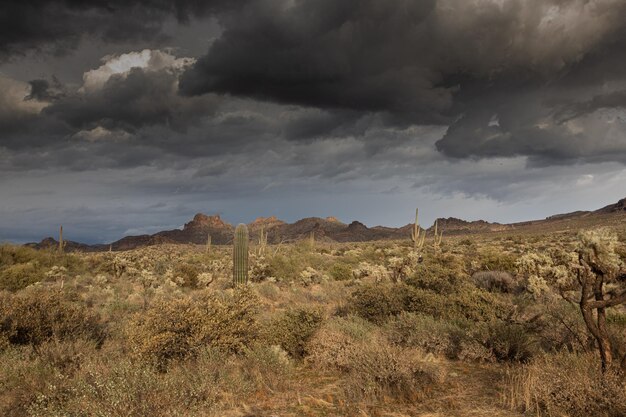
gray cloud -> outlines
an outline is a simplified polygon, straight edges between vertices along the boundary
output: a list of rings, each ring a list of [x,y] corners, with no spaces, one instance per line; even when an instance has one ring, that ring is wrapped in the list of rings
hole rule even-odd
[[[128,1],[124,0],[37,0],[31,1],[5,0],[0,11],[0,59],[24,54],[31,51],[44,51],[56,54],[64,54],[76,48],[83,36],[90,36],[114,43],[160,39],[165,42],[166,38],[163,32],[163,25],[170,19],[175,19],[180,22],[187,22],[190,18],[225,12],[239,6],[248,0],[210,0],[206,1],[184,0],[169,1],[159,0]]]
[[[394,125],[421,124],[452,124],[449,133],[437,146],[440,151],[451,157],[532,156],[534,161],[623,160],[626,140],[615,136],[599,148],[589,144],[599,136],[611,134],[589,118],[578,120],[575,133],[555,115],[581,98],[570,93],[587,94],[607,88],[607,77],[624,82],[624,72],[614,70],[625,66],[624,45],[626,5],[619,1],[471,1],[449,0],[409,2],[403,0],[334,2],[329,1],[254,1],[223,20],[224,34],[180,81],[183,94],[223,93],[332,110],[333,117],[326,119],[326,127],[338,123],[336,111],[387,113],[386,123]],[[315,135],[316,122],[312,120],[308,126],[304,121],[292,131],[296,135]],[[497,113],[500,126],[488,126],[489,122]],[[617,102],[614,97],[604,105],[614,107]]]

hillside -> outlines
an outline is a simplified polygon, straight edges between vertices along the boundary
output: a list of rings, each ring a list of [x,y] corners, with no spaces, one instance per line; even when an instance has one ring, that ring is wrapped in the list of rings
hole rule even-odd
[[[271,217],[260,217],[248,224],[251,239],[258,239],[261,229],[268,234],[268,243],[273,244],[291,242],[308,238],[313,234],[317,241],[338,242],[361,242],[378,240],[405,239],[411,235],[412,223],[398,228],[381,226],[368,227],[357,220],[347,224],[334,217],[308,217],[289,224],[271,215]],[[587,225],[626,221],[626,197],[615,203],[593,211],[577,211],[549,216],[545,219],[507,224],[493,223],[482,220],[468,221],[453,217],[436,219],[439,229],[446,235],[458,235],[482,233],[493,233],[511,231],[521,232],[537,228],[549,230],[569,229]],[[231,242],[234,226],[226,222],[218,215],[209,215],[198,213],[180,229],[161,231],[151,235],[127,236],[109,244],[89,245],[68,241],[66,247],[67,251],[80,251],[125,250],[165,243],[192,244],[205,244],[210,233],[212,244],[223,245]],[[46,248],[59,244],[54,238],[48,237],[37,243],[32,243],[27,245],[36,248]],[[432,234],[434,230],[434,224],[427,229],[427,233]]]

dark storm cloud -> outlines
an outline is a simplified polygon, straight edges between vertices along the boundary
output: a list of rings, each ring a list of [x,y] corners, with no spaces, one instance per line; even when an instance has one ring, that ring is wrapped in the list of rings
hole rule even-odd
[[[212,46],[210,51],[181,79],[181,92],[191,95],[211,91],[324,108],[343,108],[364,111],[389,111],[411,114],[416,122],[446,120],[439,114],[449,107],[449,89],[434,87],[441,79],[439,74],[424,65],[415,65],[416,57],[425,51],[428,23],[421,24],[432,12],[436,1],[341,1],[323,0],[319,1],[256,1],[223,21],[225,32]]]
[[[67,154],[73,146],[78,154],[92,152],[91,163],[71,163],[73,170],[170,161],[171,155],[189,158],[256,151],[257,146],[275,143],[356,140],[362,143],[363,160],[336,161],[319,175],[344,177],[345,167],[402,145],[404,132],[412,126],[429,124],[449,127],[435,147],[445,158],[478,158],[528,156],[531,165],[579,162],[626,161],[626,132],[623,111],[626,75],[626,4],[616,0],[428,0],[420,1],[398,0],[257,0],[230,2],[159,1],[119,2],[44,1],[8,4],[15,14],[15,36],[0,31],[0,50],[10,51],[24,41],[24,48],[66,45],[74,36],[63,31],[78,20],[76,34],[92,34],[113,42],[118,34],[131,39],[158,35],[166,18],[185,20],[214,12],[222,28],[221,35],[195,64],[161,51],[149,51],[151,59],[133,65],[146,50],[105,58],[101,67],[86,70],[82,86],[66,87],[55,81],[31,80],[30,91],[0,107],[0,126],[4,127],[3,146],[13,149],[53,145]],[[36,5],[49,20],[22,18]]]
[[[174,18],[184,23],[191,17],[197,17],[228,10],[238,6],[247,0],[209,0],[205,1],[189,0],[148,0],[138,1],[116,0],[35,0],[31,1],[5,0],[0,8],[0,59],[23,54],[32,50],[46,50],[55,53],[63,53],[76,47],[82,35],[96,36],[108,42],[125,42],[136,40],[154,39],[162,36],[162,26],[165,21]]]
[[[463,1],[459,0],[408,1],[258,0],[221,19],[225,31],[212,45],[207,54],[182,76],[180,87],[183,94],[224,93],[264,100],[321,108],[329,112],[299,123],[289,130],[295,137],[316,137],[318,128],[324,134],[332,134],[334,127],[360,118],[344,119],[336,111],[388,114],[385,123],[393,125],[434,123],[451,125],[448,134],[436,145],[439,151],[450,157],[489,157],[525,155],[543,163],[611,160],[625,162],[626,136],[618,133],[625,127],[602,125],[603,114],[596,109],[621,106],[621,95],[606,94],[607,82],[625,83],[626,4],[620,1],[542,0]],[[593,93],[604,91],[603,100],[584,101]],[[566,110],[576,119],[566,123],[561,116]]]
[[[64,88],[57,78],[53,76],[52,82],[42,79],[33,80],[29,81],[30,87],[31,87],[30,94],[24,98],[25,100],[52,101],[58,99],[65,95]]]
[[[112,75],[100,89],[83,93],[77,93],[55,102],[44,110],[44,114],[56,117],[79,129],[92,129],[99,126],[109,129],[120,129],[131,131],[146,125],[163,124],[175,129],[186,129],[196,118],[208,115],[214,107],[211,98],[207,96],[190,99],[177,96],[174,86],[178,75],[166,70],[147,72],[140,68],[133,68],[126,75]]]

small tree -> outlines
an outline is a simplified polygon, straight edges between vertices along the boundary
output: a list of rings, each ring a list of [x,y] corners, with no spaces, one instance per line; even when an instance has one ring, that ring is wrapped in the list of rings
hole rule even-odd
[[[579,244],[577,249],[578,261],[574,266],[576,280],[575,284],[580,290],[579,304],[586,326],[597,341],[602,362],[602,368],[605,372],[612,365],[612,348],[606,322],[606,309],[615,306],[626,303],[626,273],[623,269],[624,265],[617,251],[618,241],[616,235],[605,229],[600,229],[579,234]],[[621,362],[623,368],[626,364],[626,355]]]
[[[626,270],[618,252],[619,242],[616,235],[608,229],[601,229],[579,232],[576,250],[572,253],[557,251],[550,254],[527,254],[518,261],[518,269],[528,277],[528,289],[534,296],[546,296],[550,290],[550,286],[556,289],[565,300],[579,305],[585,325],[598,344],[603,371],[608,370],[614,361],[606,317],[606,309],[626,303]],[[621,360],[621,367],[626,371],[626,355]]]

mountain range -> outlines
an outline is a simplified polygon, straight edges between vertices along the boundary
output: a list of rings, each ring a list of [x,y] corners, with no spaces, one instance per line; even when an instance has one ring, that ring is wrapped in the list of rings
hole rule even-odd
[[[357,221],[346,224],[333,217],[320,218],[316,217],[305,218],[292,223],[287,223],[273,216],[271,217],[260,217],[248,224],[251,239],[257,239],[262,229],[267,235],[268,244],[292,242],[308,238],[313,234],[315,240],[331,242],[357,242],[390,239],[406,239],[411,235],[412,223],[397,228],[380,226],[368,227]],[[210,235],[212,244],[220,245],[229,244],[232,240],[234,226],[226,222],[218,215],[209,215],[198,213],[180,229],[162,231],[151,235],[127,236],[109,244],[89,245],[66,240],[66,251],[77,251],[129,250],[139,247],[167,243],[190,244],[206,244],[208,235]],[[495,232],[511,230],[521,230],[534,227],[559,227],[567,229],[576,221],[599,221],[616,218],[620,221],[626,221],[626,197],[615,203],[594,211],[578,211],[550,216],[545,219],[507,224],[493,223],[482,220],[467,221],[452,217],[437,219],[437,226],[447,235],[456,235]],[[37,248],[44,248],[58,245],[58,241],[49,236],[38,243],[31,243],[26,245]],[[432,234],[434,224],[426,230]]]

